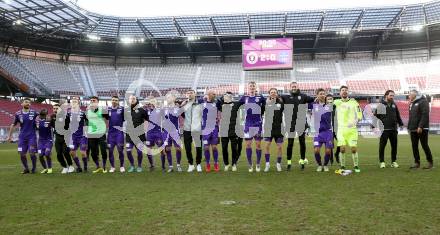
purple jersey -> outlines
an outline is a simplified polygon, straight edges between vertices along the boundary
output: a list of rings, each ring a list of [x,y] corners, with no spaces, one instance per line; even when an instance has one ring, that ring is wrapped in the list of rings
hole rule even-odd
[[[109,107],[108,110],[108,120],[109,128],[108,132],[109,134],[122,132],[114,127],[123,127],[124,117],[124,108],[122,107],[112,108],[114,107]]]
[[[218,126],[217,113],[218,113],[217,106],[216,102],[203,101],[201,104],[203,108],[202,111],[202,129],[203,135],[208,134],[216,130],[218,130]]]
[[[264,112],[265,102],[266,101],[264,97],[260,95],[256,96],[242,96],[239,102],[242,106],[243,104],[246,111],[246,113],[245,126],[249,127],[251,126],[253,127],[262,125],[262,116]],[[260,108],[259,110],[255,107],[259,106]]]
[[[70,110],[67,115],[67,120],[69,123],[69,129],[74,131],[72,135],[74,137],[82,137],[84,134],[84,127],[86,119],[86,113],[81,110],[78,111]]]
[[[310,104],[309,105],[309,109],[312,110],[312,118],[315,130],[319,132],[324,132],[330,130],[332,130],[332,105],[320,104],[316,102],[315,102]]]
[[[172,146],[174,143],[174,146],[181,146],[180,140],[179,123],[179,116],[181,115],[181,111],[180,108],[176,107],[168,107],[164,109],[165,115],[164,128],[167,135],[166,136],[165,142],[167,146]]]
[[[169,120],[169,124],[170,122],[172,125],[172,127],[169,127],[165,128],[167,131],[168,133],[168,130],[174,130],[175,132],[179,132],[179,117],[181,114],[181,112],[179,108],[177,107],[169,107],[164,110],[165,114],[165,118]]]
[[[31,110],[24,112],[23,110],[19,110],[21,111],[16,112],[15,116],[14,125],[16,125],[20,122],[20,128],[19,139],[31,139],[36,137],[36,119],[38,115],[37,111]]]
[[[164,115],[164,110],[157,108],[153,108],[155,109],[147,109],[148,118],[149,124],[148,126],[147,133],[158,133],[162,132],[162,128]]]
[[[37,122],[38,134],[40,142],[42,140],[52,140],[53,138],[53,129],[54,125],[53,121],[45,119],[38,119]]]

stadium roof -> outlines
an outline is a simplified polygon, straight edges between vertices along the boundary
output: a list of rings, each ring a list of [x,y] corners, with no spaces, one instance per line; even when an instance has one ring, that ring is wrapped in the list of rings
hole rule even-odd
[[[88,39],[118,40],[129,37],[140,40],[165,39],[184,37],[215,37],[263,35],[281,35],[298,33],[327,32],[339,32],[344,33],[354,30],[360,31],[367,30],[383,30],[393,28],[405,29],[440,23],[440,1],[434,1],[426,3],[391,7],[385,7],[320,10],[295,11],[272,13],[229,14],[197,16],[156,17],[135,18],[107,16],[87,11],[69,2],[58,0],[0,0],[0,14],[1,18],[17,25],[22,25],[33,32],[48,35],[56,35],[62,32]]]
[[[160,57],[163,63],[167,63],[167,59],[175,57],[185,57],[194,62],[201,56],[210,56],[221,57],[221,61],[225,61],[228,56],[241,56],[241,40],[247,38],[263,38],[290,37],[294,38],[294,53],[311,53],[313,59],[317,53],[342,53],[343,58],[350,52],[359,52],[372,51],[375,58],[380,50],[427,49],[429,59],[432,47],[440,47],[440,0],[423,3],[398,6],[318,10],[308,10],[262,13],[225,14],[190,16],[160,17],[122,17],[103,15],[85,10],[69,2],[61,0],[0,0],[0,45],[5,52],[13,50],[17,55],[21,49],[59,53],[63,60],[68,60],[70,55],[76,55],[113,57],[115,62],[120,57]]]

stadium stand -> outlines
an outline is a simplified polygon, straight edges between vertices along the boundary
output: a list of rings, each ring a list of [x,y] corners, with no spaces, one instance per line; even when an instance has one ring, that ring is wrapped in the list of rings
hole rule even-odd
[[[418,89],[426,89],[426,86],[427,80],[425,76],[416,76],[414,77],[407,77],[406,79],[408,84],[412,84],[417,85]]]
[[[367,80],[349,80],[345,83],[350,87],[351,92],[359,94],[379,94],[384,93],[385,90],[389,89],[393,90],[397,92],[401,91],[401,85],[399,80],[369,80],[365,79]]]
[[[40,79],[43,84],[53,91],[62,91],[66,92],[70,94],[79,94],[83,93],[83,89],[77,77],[73,76],[71,72],[68,67],[64,64],[56,62],[50,62],[39,60],[26,58],[22,59],[11,57],[15,59],[17,63],[22,65],[34,74]],[[65,85],[68,84],[68,86]]]
[[[398,100],[397,99],[396,104],[400,112],[403,123],[406,125],[408,121],[409,117],[409,102],[407,101]]]
[[[440,124],[440,99],[433,99],[431,105],[430,121],[431,123]]]
[[[394,60],[372,60],[368,59],[339,61],[331,60],[297,61],[294,70],[253,71],[243,71],[240,63],[179,64],[155,65],[121,65],[116,67],[109,65],[82,64],[72,63],[68,64],[11,56],[0,53],[0,66],[31,86],[34,83],[42,82],[54,94],[77,95],[89,95],[96,94],[100,96],[122,95],[128,88],[132,82],[140,79],[149,82],[144,84],[143,89],[145,91],[158,89],[162,92],[172,89],[207,89],[211,88],[220,91],[230,90],[236,93],[244,91],[239,88],[249,81],[256,81],[259,85],[262,93],[272,87],[281,88],[287,91],[289,81],[298,81],[304,91],[308,91],[320,88],[328,89],[345,84],[349,86],[354,94],[382,95],[385,89],[392,89],[399,93],[412,89],[427,89],[431,91],[440,91],[440,72],[432,67],[439,64],[435,60],[428,62],[422,59]]]

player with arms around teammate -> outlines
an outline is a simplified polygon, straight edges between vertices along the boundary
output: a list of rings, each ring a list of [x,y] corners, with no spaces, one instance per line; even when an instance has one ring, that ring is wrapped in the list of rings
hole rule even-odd
[[[47,109],[42,109],[39,114],[39,119],[37,120],[38,138],[38,149],[39,159],[41,164],[43,168],[42,174],[46,173],[51,175],[53,171],[52,169],[52,165],[51,152],[53,144],[53,129],[56,121],[47,116],[49,115]]]
[[[327,94],[326,99],[326,105],[331,106],[332,108],[332,127],[333,139],[336,139],[335,126],[334,121],[335,117],[335,113],[334,98],[332,94]],[[333,148],[330,157],[330,162],[332,165],[335,159],[337,164],[339,164],[340,163],[339,158],[340,150],[340,146],[337,146],[335,152]]]
[[[334,104],[336,108],[336,133],[338,144],[341,148],[340,159],[341,169],[344,170],[345,168],[345,159],[347,148],[351,148],[352,158],[353,158],[354,170],[356,173],[360,173],[359,163],[358,156],[357,148],[358,140],[358,136],[357,123],[362,120],[362,113],[360,107],[358,103],[355,99],[349,97],[349,88],[346,86],[341,86],[340,93],[341,99],[335,100]]]
[[[77,156],[77,152],[79,148],[83,162],[84,168],[84,172],[87,172],[88,167],[88,160],[86,152],[87,152],[88,142],[86,137],[84,134],[84,128],[86,120],[86,114],[80,108],[80,98],[76,96],[72,97],[70,102],[71,106],[67,113],[66,122],[66,126],[68,126],[70,131],[70,138],[69,142],[70,154],[77,167],[76,172],[83,172],[83,168],[82,170],[79,159]]]
[[[180,138],[179,123],[179,118],[181,114],[181,110],[176,104],[176,92],[171,92],[166,95],[167,106],[164,108],[165,112],[165,117],[168,121],[164,125],[166,131],[165,150],[168,159],[172,159],[172,146],[174,146],[176,156],[177,168],[177,172],[182,172],[181,161],[182,150],[181,149],[182,143]],[[172,166],[170,169],[172,170]]]
[[[12,143],[12,134],[17,124],[20,124],[21,129],[20,130],[18,142],[18,150],[23,167],[22,174],[35,173],[36,169],[36,162],[37,160],[36,155],[37,147],[36,124],[36,120],[38,113],[30,108],[31,104],[31,100],[28,98],[24,98],[21,103],[22,107],[20,111],[16,112],[13,124],[11,124],[8,136],[8,141]],[[30,172],[29,170],[26,155],[28,151],[32,162],[32,168]]]
[[[228,171],[230,167],[229,162],[229,158],[228,147],[230,141],[231,143],[232,167],[233,172],[237,171],[237,165],[236,165],[240,155],[241,149],[242,139],[238,136],[242,136],[243,128],[240,121],[240,114],[241,112],[239,103],[233,101],[233,96],[232,92],[226,92],[223,97],[219,99],[217,103],[217,107],[221,115],[219,127],[219,134],[221,138],[223,160],[224,162],[224,171]]]
[[[74,172],[75,170],[73,166],[72,158],[71,157],[64,136],[68,127],[66,124],[66,111],[67,111],[66,107],[61,108],[59,104],[53,104],[53,110],[52,119],[54,123],[55,148],[58,160],[62,168],[61,174],[65,174]],[[58,127],[60,129],[57,129],[57,125]]]
[[[115,172],[114,155],[115,146],[118,152],[120,163],[120,172],[123,173],[125,172],[124,161],[124,133],[120,130],[123,126],[124,118],[124,108],[119,105],[119,96],[113,96],[111,100],[111,107],[108,108],[108,124],[109,126],[107,140],[109,151],[109,159],[111,167],[109,171],[111,173]]]
[[[127,131],[126,140],[126,149],[127,157],[130,163],[130,166],[128,170],[129,173],[135,172],[142,172],[142,164],[143,154],[142,152],[143,144],[146,140],[145,131],[145,124],[148,119],[147,113],[145,109],[141,107],[138,100],[136,96],[130,95],[128,99],[128,106],[130,107],[124,109],[125,114],[126,126],[126,133]],[[138,162],[138,166],[135,170],[134,159],[132,153],[134,146],[137,151]],[[137,142],[135,140],[137,136]]]
[[[306,151],[305,132],[307,125],[306,119],[308,104],[313,102],[315,99],[301,92],[299,86],[297,82],[291,82],[290,87],[290,94],[282,96],[284,107],[285,122],[288,141],[286,152],[287,156],[287,171],[291,170],[292,165],[293,147],[295,139],[298,138],[300,146],[300,158],[299,163],[301,167],[301,170],[304,170],[305,166],[308,162],[306,158]]]
[[[313,140],[314,146],[314,152],[316,161],[318,165],[317,172],[321,172],[323,171],[328,172],[329,170],[328,165],[333,147],[333,137],[332,122],[332,118],[333,104],[326,104],[326,93],[324,89],[321,88],[316,91],[317,97],[317,101],[309,105],[309,108],[312,112],[312,122],[314,126],[316,132],[315,136]],[[325,147],[325,152],[324,163],[322,163],[321,154],[321,148],[324,143]]]
[[[157,147],[160,153],[162,171],[164,172],[166,171],[165,164],[165,141],[167,133],[164,131],[163,125],[165,118],[165,110],[161,106],[162,104],[157,101],[154,97],[150,97],[148,101],[146,111],[148,115],[148,123],[146,135],[147,156],[149,159],[153,159],[153,147]],[[173,171],[172,163],[172,159],[168,157],[168,173]],[[149,163],[152,164],[152,162]]]
[[[272,141],[275,141],[277,148],[277,162],[276,167],[278,172],[282,171],[281,165],[282,155],[282,148],[284,140],[283,134],[285,133],[283,123],[283,115],[284,107],[283,103],[281,99],[278,95],[278,90],[275,88],[271,88],[269,91],[269,96],[266,101],[266,105],[264,117],[263,131],[264,141],[266,142],[265,149],[265,156],[266,164],[264,172],[268,172],[270,169],[270,149]]]
[[[219,142],[218,112],[216,100],[216,95],[213,90],[209,90],[205,100],[201,101],[202,109],[202,137],[204,149],[204,153],[206,162],[206,172],[210,172],[211,170],[210,158],[212,153],[214,161],[214,171],[217,172],[219,171],[218,156],[218,150],[217,146]]]
[[[252,81],[248,83],[248,95],[242,96],[239,102],[242,107],[244,104],[245,119],[244,136],[246,143],[246,154],[248,162],[249,168],[249,172],[253,172],[252,151],[252,140],[255,140],[256,152],[257,159],[255,168],[256,172],[260,172],[260,164],[262,152],[261,148],[262,132],[262,116],[264,113],[265,104],[266,100],[262,95],[257,95],[257,87],[255,82]]]
[[[88,147],[90,151],[91,156],[96,166],[96,170],[92,173],[106,173],[107,151],[106,135],[107,128],[105,120],[109,118],[108,117],[107,108],[99,107],[99,98],[96,96],[92,96],[90,99],[90,104],[87,111],[87,118],[86,122],[87,126],[86,132],[88,140]],[[99,162],[99,151],[102,158],[102,168]]]
[[[181,106],[183,111],[182,116],[184,117],[183,130],[183,140],[186,154],[188,161],[188,172],[193,172],[195,168],[194,165],[194,161],[192,153],[192,147],[193,141],[195,146],[196,154],[196,164],[197,172],[202,172],[201,159],[202,161],[202,135],[201,131],[202,107],[197,99],[195,90],[190,90],[186,92],[186,97],[187,99],[182,102]]]

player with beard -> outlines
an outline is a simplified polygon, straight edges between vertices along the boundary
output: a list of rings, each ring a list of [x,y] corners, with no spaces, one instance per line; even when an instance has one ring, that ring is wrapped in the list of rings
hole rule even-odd
[[[351,150],[355,172],[360,173],[359,163],[358,156],[357,148],[358,140],[358,134],[357,123],[362,120],[362,113],[360,107],[358,103],[355,99],[349,97],[349,90],[347,86],[341,86],[340,93],[341,99],[335,100],[334,104],[336,107],[336,134],[338,142],[338,146],[341,146],[340,161],[341,169],[344,170],[345,168],[345,158],[347,149],[350,148]]]
[[[299,163],[301,167],[301,170],[304,170],[305,164],[309,163],[305,156],[306,154],[305,131],[307,126],[306,119],[308,104],[314,102],[314,98],[302,93],[301,92],[297,83],[298,82],[292,82],[290,85],[291,90],[289,95],[283,95],[282,98],[284,104],[285,112],[285,116],[286,122],[290,119],[290,123],[286,123],[286,128],[290,124],[290,128],[285,130],[288,132],[287,159],[287,170],[290,171],[291,169],[291,163],[293,151],[293,147],[295,138],[299,138],[300,148],[300,158]]]
[[[22,109],[15,113],[14,122],[11,124],[8,136],[8,141],[12,143],[12,134],[17,124],[20,124],[20,130],[18,142],[18,151],[23,167],[22,174],[35,173],[36,169],[36,164],[37,160],[36,156],[37,146],[36,123],[36,120],[38,113],[30,108],[31,104],[31,100],[28,98],[24,98],[21,103]],[[29,170],[26,156],[28,151],[32,162],[32,168],[30,172]]]

